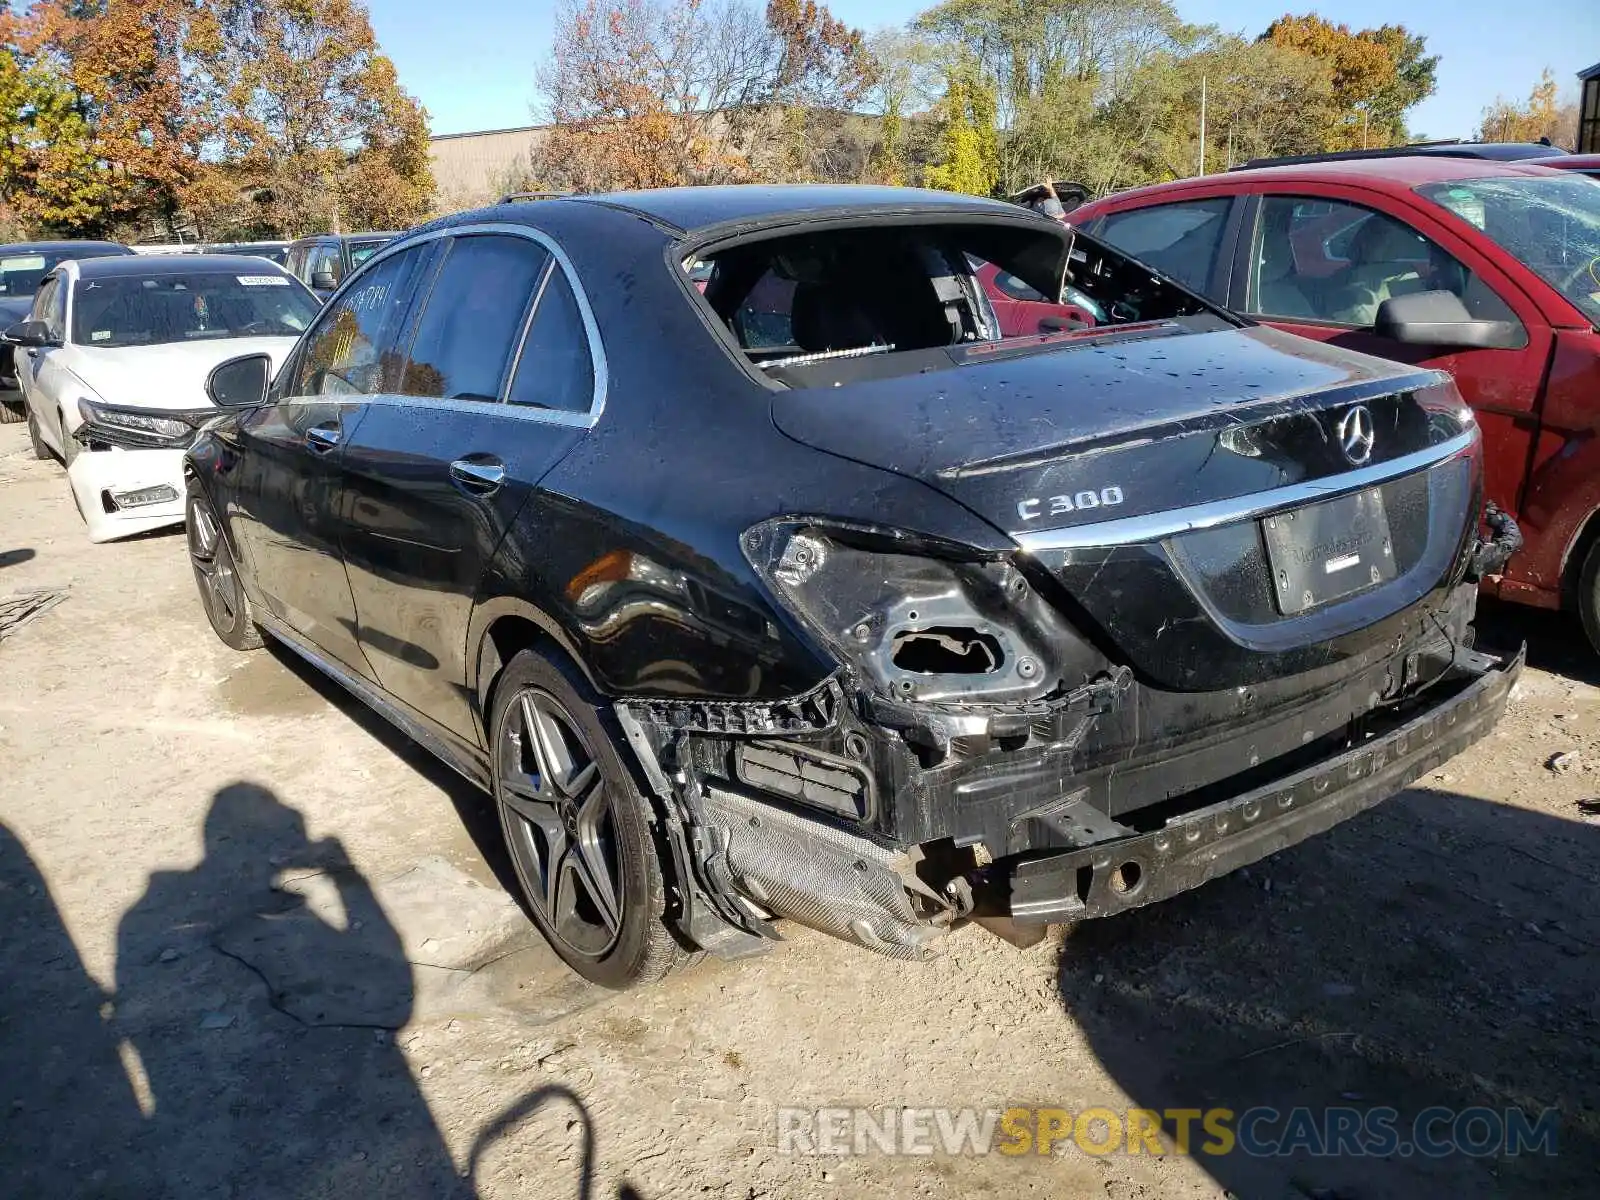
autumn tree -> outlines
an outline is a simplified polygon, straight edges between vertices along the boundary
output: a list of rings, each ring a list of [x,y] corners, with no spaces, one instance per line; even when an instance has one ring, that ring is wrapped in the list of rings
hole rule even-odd
[[[0,222],[6,227],[4,236],[17,241],[30,229],[52,232],[103,229],[112,199],[112,181],[99,156],[94,133],[79,106],[78,97],[69,80],[49,63],[38,58],[20,42],[24,32],[9,13],[0,13]]]
[[[838,111],[852,108],[872,85],[873,68],[860,36],[811,0],[769,0],[763,12],[744,0],[567,0],[557,14],[555,44],[535,77],[553,128],[532,154],[529,182],[537,186],[582,191],[802,175],[823,134],[843,128]]]
[[[197,84],[218,116],[210,156],[221,164],[218,173],[190,194],[215,233],[292,235],[332,229],[400,227],[426,214],[432,190],[425,111],[399,84],[393,62],[380,51],[366,9],[356,0],[217,0],[198,23],[189,47]]]
[[[1519,103],[1498,96],[1494,103],[1484,109],[1477,137],[1484,142],[1536,142],[1547,137],[1553,146],[1568,150],[1576,149],[1578,106],[1575,98],[1569,98],[1563,103],[1556,80],[1547,67],[1525,102]]]
[[[951,66],[946,76],[945,88],[938,112],[937,162],[927,167],[923,177],[929,187],[987,197],[994,191],[999,178],[999,158],[998,133],[995,126],[995,100],[992,92],[972,63]]]
[[[1332,97],[1321,148],[1331,150],[1401,144],[1407,140],[1406,112],[1435,92],[1438,57],[1424,55],[1425,40],[1397,24],[1354,32],[1346,25],[1331,23],[1314,14],[1300,16],[1287,15],[1273,22],[1261,36],[1261,41],[1317,59],[1331,71]]]
[[[198,151],[211,130],[185,67],[184,52],[198,11],[192,0],[43,0],[27,12],[19,39],[31,52],[35,68],[63,81],[71,93],[71,108],[92,136],[93,156],[108,177],[98,216],[69,219],[66,223],[80,229],[103,228],[147,215],[169,231],[180,212],[184,190],[204,171]],[[66,166],[69,179],[82,167],[81,159]]]

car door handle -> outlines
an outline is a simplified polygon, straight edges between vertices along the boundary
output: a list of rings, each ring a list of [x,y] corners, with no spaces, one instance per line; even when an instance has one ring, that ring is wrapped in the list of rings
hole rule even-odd
[[[505,466],[497,459],[482,459],[462,458],[451,463],[449,469],[452,480],[464,489],[474,494],[483,495],[491,494],[501,488],[506,476]]]
[[[342,440],[342,430],[336,425],[327,424],[307,428],[305,435],[305,443],[310,450],[319,453],[325,453],[339,446]]]

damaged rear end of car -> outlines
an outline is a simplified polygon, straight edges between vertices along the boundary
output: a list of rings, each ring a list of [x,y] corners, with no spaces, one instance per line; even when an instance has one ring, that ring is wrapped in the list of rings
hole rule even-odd
[[[634,696],[616,705],[622,727],[663,810],[685,937],[730,956],[760,948],[781,916],[903,958],[924,958],[952,925],[971,919],[1026,945],[1050,924],[1104,916],[1169,897],[1305,839],[1383,800],[1490,730],[1522,665],[1472,648],[1476,580],[1509,553],[1514,526],[1483,537],[1481,436],[1449,378],[1249,326],[1100,244],[1042,222],[983,213],[970,220],[894,214],[786,229],[743,229],[676,249],[701,274],[693,290],[765,389],[775,431],[790,442],[931,489],[995,534],[981,544],[937,527],[903,528],[841,502],[834,510],[781,511],[742,530],[738,544],[774,615],[834,670],[811,690],[774,702]],[[1062,299],[1070,329],[1003,341],[974,273],[989,262]],[[873,300],[863,261],[881,276],[885,297]]]

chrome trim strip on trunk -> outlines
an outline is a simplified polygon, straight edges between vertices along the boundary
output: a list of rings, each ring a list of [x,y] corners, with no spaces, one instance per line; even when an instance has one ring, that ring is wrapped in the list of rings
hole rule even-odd
[[[1213,528],[1361,490],[1447,462],[1475,448],[1480,437],[1477,428],[1470,428],[1443,443],[1365,468],[1243,496],[1173,510],[1066,528],[1010,533],[1021,549],[1029,553],[1157,542],[1182,533]]]

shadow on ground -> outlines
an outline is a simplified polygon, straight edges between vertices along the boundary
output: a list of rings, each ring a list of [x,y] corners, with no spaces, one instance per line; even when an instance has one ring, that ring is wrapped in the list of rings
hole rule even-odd
[[[523,1123],[542,1107],[565,1104],[584,1145],[577,1180],[541,1185],[540,1197],[592,1195],[595,1131],[583,1100],[565,1088],[541,1088],[487,1121],[459,1173],[393,1033],[418,1017],[420,964],[409,961],[401,932],[336,839],[309,840],[302,817],[264,788],[241,782],[216,793],[205,821],[205,858],[191,870],[155,872],[118,927],[115,994],[107,993],[87,972],[52,898],[47,880],[20,840],[0,824],[0,979],[0,1197],[201,1198],[379,1196],[468,1199],[484,1155],[500,1141],[528,1136]]]
[[[332,679],[274,640],[267,639],[268,653],[327,703],[339,709],[351,721],[447,796],[481,857],[503,889],[521,903],[519,890],[493,805],[487,794],[443,763]]]
[[[1254,1127],[1267,1139],[1285,1133],[1291,1108],[1398,1109],[1398,1140],[1410,1143],[1414,1116],[1430,1107],[1560,1111],[1556,1155],[1316,1156],[1303,1149],[1284,1157],[1193,1155],[1228,1193],[1251,1200],[1377,1200],[1381,1197],[1593,1195],[1600,1155],[1600,827],[1442,792],[1412,791],[1301,846],[1173,901],[1074,929],[1061,953],[1060,988],[1064,1003],[1132,1104],[1154,1110],[1270,1107],[1285,1116]],[[1448,1136],[1449,1121],[1428,1132]]]
[[[1600,656],[1590,647],[1579,620],[1572,614],[1509,604],[1483,597],[1474,624],[1477,631],[1479,647],[1492,653],[1511,654],[1524,642],[1528,649],[1527,665],[1593,686],[1600,686]]]

